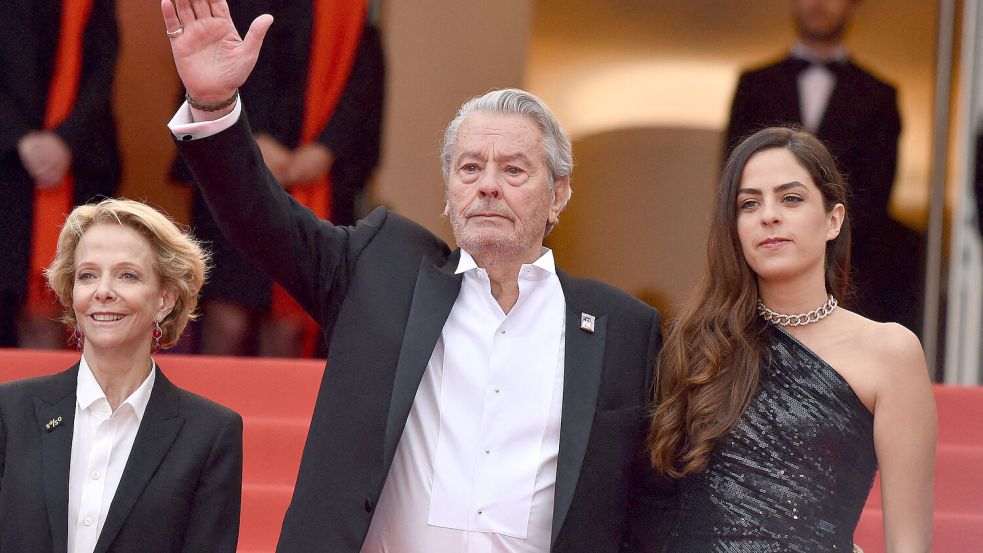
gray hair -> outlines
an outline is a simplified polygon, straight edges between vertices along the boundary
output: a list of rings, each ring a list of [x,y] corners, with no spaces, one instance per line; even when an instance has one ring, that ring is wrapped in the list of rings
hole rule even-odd
[[[466,117],[475,112],[510,114],[524,115],[534,122],[543,133],[543,147],[549,172],[549,183],[551,191],[555,181],[570,177],[573,169],[572,148],[570,138],[552,112],[537,96],[520,89],[510,88],[491,91],[480,96],[473,97],[463,104],[455,117],[446,128],[441,152],[442,170],[445,181],[449,175],[453,148],[455,144],[460,126]]]

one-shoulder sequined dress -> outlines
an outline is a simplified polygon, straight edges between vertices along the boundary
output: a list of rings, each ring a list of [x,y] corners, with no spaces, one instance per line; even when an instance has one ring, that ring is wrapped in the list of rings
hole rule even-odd
[[[877,466],[873,442],[873,416],[841,375],[810,350],[780,328],[771,326],[770,358],[766,360],[756,395],[731,431],[716,443],[706,471],[689,475],[680,482],[680,514],[665,550],[672,553],[782,553],[851,552],[853,533],[870,490]]]

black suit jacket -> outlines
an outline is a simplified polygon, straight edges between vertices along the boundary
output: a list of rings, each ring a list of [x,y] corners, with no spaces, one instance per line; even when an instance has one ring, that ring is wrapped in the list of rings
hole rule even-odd
[[[0,196],[2,200],[4,220],[0,224],[0,302],[5,292],[8,297],[21,298],[26,292],[34,203],[34,183],[21,162],[16,147],[19,140],[29,132],[42,129],[57,45],[61,2],[36,2],[32,0],[4,0],[0,5],[0,17],[5,21],[17,21],[0,34]],[[68,146],[73,156],[71,168],[74,178],[74,205],[81,205],[96,196],[114,194],[121,176],[121,164],[114,119],[111,107],[115,65],[118,53],[119,39],[114,0],[94,0],[90,17],[83,35],[80,84],[72,113],[54,131]]]
[[[242,454],[242,421],[237,413],[174,386],[158,368],[152,393],[121,479],[96,546],[95,553],[163,553],[236,552],[241,494]],[[0,553],[64,553],[67,549],[68,513],[68,492],[78,372],[78,364],[67,371],[54,375],[0,384]],[[45,429],[46,422],[62,417],[62,423],[49,432]]]
[[[233,128],[208,138],[177,143],[228,239],[279,282],[322,325],[330,342],[328,362],[316,405],[292,503],[286,515],[277,550],[282,553],[358,552],[363,542],[426,365],[459,292],[462,276],[453,274],[460,255],[422,227],[381,207],[354,227],[339,227],[318,219],[290,198],[266,171],[244,115]],[[619,551],[632,517],[654,518],[648,507],[657,490],[644,484],[650,474],[643,450],[653,369],[660,346],[660,320],[657,311],[607,285],[570,276],[561,271],[559,275],[567,306],[564,390],[552,531],[553,551],[595,553]],[[597,316],[594,333],[581,330],[581,313]]]
[[[851,61],[836,66],[836,83],[816,134],[836,158],[839,169],[845,174],[851,187],[850,210],[854,230],[862,230],[887,218],[889,199],[895,176],[901,125],[895,89]],[[742,74],[735,93],[727,133],[727,155],[746,136],[767,126],[802,122],[797,81],[800,66],[795,58],[786,58],[778,62]]]

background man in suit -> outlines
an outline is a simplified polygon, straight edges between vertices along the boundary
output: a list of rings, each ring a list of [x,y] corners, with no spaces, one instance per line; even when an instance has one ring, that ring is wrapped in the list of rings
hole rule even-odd
[[[0,223],[0,347],[60,347],[66,344],[62,326],[53,320],[59,316],[58,303],[46,288],[41,272],[54,255],[58,228],[73,205],[80,205],[99,195],[113,195],[121,176],[120,157],[111,103],[119,41],[114,0],[51,1],[11,0],[0,3],[0,15],[5,21],[18,22],[0,34],[0,196],[3,200],[3,219]]]
[[[191,100],[168,125],[219,224],[232,243],[276,280],[321,324],[330,343],[328,364],[316,405],[295,491],[278,544],[279,552],[580,552],[600,553],[620,550],[635,516],[651,523],[654,489],[645,482],[652,474],[642,453],[652,369],[661,344],[658,312],[606,284],[574,278],[558,270],[543,240],[570,198],[571,148],[569,139],[549,110],[533,95],[514,89],[494,91],[466,103],[447,129],[442,155],[447,213],[460,248],[453,251],[425,229],[381,207],[354,227],[339,227],[317,218],[286,194],[264,165],[236,92],[251,70],[272,17],[259,16],[242,42],[233,27],[225,1],[162,0],[162,9],[177,68]]]
[[[741,139],[764,127],[785,124],[799,124],[817,135],[832,152],[850,187],[850,213],[853,241],[851,260],[856,294],[852,305],[858,312],[875,320],[900,322],[915,332],[919,331],[917,287],[919,239],[918,234],[889,217],[888,207],[896,170],[899,136],[901,128],[895,89],[853,62],[842,42],[847,27],[861,0],[792,0],[791,5],[799,41],[792,46],[790,54],[778,62],[743,73],[737,85],[726,135],[725,158]]]
[[[367,183],[379,159],[384,92],[384,64],[381,38],[362,2],[347,0],[240,0],[234,3],[233,21],[238,29],[246,29],[259,14],[271,13],[279,24],[271,29],[250,78],[239,92],[249,109],[250,123],[269,169],[294,197],[321,217],[341,226],[355,224],[356,199]],[[275,289],[269,278],[240,254],[222,235],[199,191],[195,190],[191,212],[193,231],[211,245],[215,269],[203,290],[202,319],[197,327],[199,352],[211,355],[309,356],[317,346],[320,330],[281,289]],[[194,186],[192,176],[178,156],[170,175],[182,184]]]

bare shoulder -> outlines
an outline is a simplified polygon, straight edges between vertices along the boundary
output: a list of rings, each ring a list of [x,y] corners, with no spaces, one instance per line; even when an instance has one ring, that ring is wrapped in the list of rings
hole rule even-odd
[[[879,369],[895,375],[909,371],[924,371],[926,367],[925,356],[920,342],[916,335],[900,324],[891,322],[887,323],[876,322],[851,312],[846,313],[850,316],[847,324],[853,351],[861,352]]]

